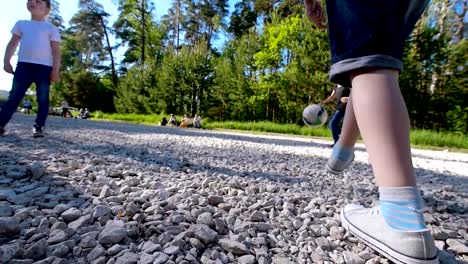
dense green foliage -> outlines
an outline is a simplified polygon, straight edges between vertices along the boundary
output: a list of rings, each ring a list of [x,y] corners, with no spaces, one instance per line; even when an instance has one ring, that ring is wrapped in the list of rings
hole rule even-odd
[[[70,28],[63,28],[63,66],[62,81],[54,86],[51,100],[57,105],[64,97],[74,106],[109,112],[132,114],[164,114],[173,113],[178,115],[199,113],[204,117],[218,121],[267,121],[301,126],[301,111],[307,104],[322,101],[331,91],[332,84],[327,80],[330,61],[327,32],[316,29],[303,15],[303,3],[298,0],[238,0],[230,11],[227,0],[173,0],[169,12],[158,20],[153,13],[158,7],[158,0],[116,0],[119,14],[114,24],[109,25],[109,15],[96,0],[80,0],[77,12],[70,22]],[[432,0],[426,13],[407,42],[404,57],[405,72],[401,76],[401,88],[407,103],[414,128],[468,133],[468,46],[466,20],[467,1]],[[61,18],[55,8],[52,20],[59,25]],[[119,45],[109,44],[113,35]],[[117,50],[124,55],[115,60]],[[328,111],[334,107],[330,103]]]

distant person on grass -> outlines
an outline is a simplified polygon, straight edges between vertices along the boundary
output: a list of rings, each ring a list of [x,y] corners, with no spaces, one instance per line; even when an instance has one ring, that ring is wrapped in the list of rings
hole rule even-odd
[[[89,110],[86,107],[85,109],[81,108],[79,112],[79,118],[84,119],[88,119],[90,116]]]
[[[31,114],[32,112],[32,102],[30,100],[26,99],[23,104],[23,106],[26,111],[25,113],[27,114]]]
[[[412,163],[409,135],[409,121],[407,109],[399,87],[398,79],[403,67],[402,58],[405,41],[413,30],[415,24],[428,4],[429,0],[415,0],[397,1],[393,0],[365,1],[343,0],[337,1],[327,0],[328,28],[331,52],[330,80],[345,87],[353,87],[348,102],[342,132],[326,165],[327,171],[337,174],[343,172],[354,160],[354,147],[360,131],[368,152],[379,189],[379,205],[373,208],[365,208],[359,205],[351,204],[344,207],[341,212],[341,223],[345,229],[369,246],[396,263],[404,263],[433,264],[438,263],[438,250],[423,217],[423,202],[416,184],[415,172]],[[326,28],[326,17],[320,0],[304,0],[306,13],[310,20],[319,28]]]
[[[177,121],[175,115],[171,114],[171,116],[168,123],[169,123],[170,126],[172,126],[176,127],[177,125]]]
[[[159,124],[161,126],[166,126],[168,123],[167,119],[165,118],[167,117],[163,117]]]
[[[61,116],[65,118],[69,116],[70,112],[69,111],[69,105],[67,101],[68,100],[63,100],[61,103],[62,110],[62,114]]]
[[[195,128],[201,128],[202,126],[201,122],[201,118],[200,115],[196,114],[195,115],[195,116],[193,120],[193,124]]]
[[[180,127],[181,127],[185,128],[189,126],[189,117],[188,119],[187,115],[184,115],[180,123]]]
[[[19,20],[12,29],[12,37],[7,46],[4,58],[4,70],[14,75],[12,87],[8,100],[2,108],[0,115],[0,136],[5,134],[5,127],[11,118],[32,83],[36,83],[36,93],[38,105],[38,111],[33,131],[33,137],[43,137],[43,129],[48,115],[49,103],[49,88],[51,82],[55,82],[59,80],[59,70],[61,58],[60,51],[60,44],[61,40],[59,32],[55,26],[46,21],[47,16],[51,9],[51,4],[50,0],[32,0],[27,2],[27,8],[31,15],[31,20]],[[19,43],[18,62],[15,72],[10,61]]]

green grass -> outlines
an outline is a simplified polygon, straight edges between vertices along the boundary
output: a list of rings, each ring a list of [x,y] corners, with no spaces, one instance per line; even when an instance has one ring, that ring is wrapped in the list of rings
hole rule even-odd
[[[160,115],[154,114],[150,115],[130,114],[109,114],[98,111],[93,113],[91,119],[100,120],[120,121],[124,121],[129,122],[140,124],[152,124],[157,125],[165,115]],[[169,119],[169,116],[166,116],[167,119]]]
[[[203,119],[202,124],[205,129],[222,129],[248,131],[259,133],[270,133],[294,135],[325,138],[331,139],[331,134],[328,128],[324,126],[316,128],[307,127],[303,127],[293,124],[279,124],[265,121],[259,122],[211,122]],[[425,149],[448,149],[454,151],[468,152],[468,136],[466,135],[448,132],[439,132],[424,130],[412,130],[410,136],[412,146]],[[141,124],[150,124],[157,125],[165,115],[161,115],[115,114],[108,114],[100,112],[94,112],[91,119],[100,120],[123,121]]]
[[[425,130],[411,130],[410,136],[411,144],[416,146],[427,147],[434,147],[437,149],[443,148],[456,149],[461,149],[468,150],[468,136],[460,133],[444,132],[440,132]]]
[[[271,122],[262,121],[260,122],[212,122],[204,123],[204,127],[210,129],[226,129],[241,130],[261,132],[266,132],[282,134],[299,135],[305,136],[320,137],[326,137],[330,138],[331,134],[329,130],[325,127],[312,128],[310,127],[303,127],[293,124],[279,124]]]

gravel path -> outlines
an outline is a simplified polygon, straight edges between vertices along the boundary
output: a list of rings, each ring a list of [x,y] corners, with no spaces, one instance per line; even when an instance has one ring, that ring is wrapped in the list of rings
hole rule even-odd
[[[345,203],[354,202],[370,206],[376,198],[377,192],[364,147],[358,145],[355,164],[341,177],[329,175],[322,169],[331,151],[328,141],[303,138],[253,135],[80,120],[49,117],[46,138],[34,139],[30,136],[34,117],[17,114],[7,127],[8,135],[0,139],[0,263],[91,263],[96,264],[129,263],[242,263],[276,264],[300,263],[390,263],[346,233],[340,225],[339,210]],[[425,215],[439,248],[442,263],[468,263],[468,154],[414,150],[414,161],[420,186],[430,214]]]

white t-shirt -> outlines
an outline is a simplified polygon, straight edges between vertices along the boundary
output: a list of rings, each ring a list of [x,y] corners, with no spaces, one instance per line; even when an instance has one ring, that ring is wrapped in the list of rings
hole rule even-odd
[[[45,21],[23,20],[19,20],[12,29],[11,33],[21,37],[21,41],[18,56],[18,62],[23,62],[32,63],[50,66],[53,66],[52,50],[50,41],[61,42],[60,34],[57,28],[50,23]]]

